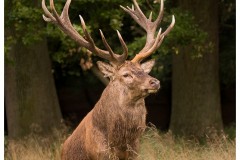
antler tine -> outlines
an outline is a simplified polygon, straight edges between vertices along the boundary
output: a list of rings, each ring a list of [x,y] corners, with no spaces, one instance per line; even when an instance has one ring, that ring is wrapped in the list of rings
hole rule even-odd
[[[100,29],[100,35],[101,35],[104,46],[106,47],[109,52],[112,59],[110,60],[114,63],[115,62],[117,64],[122,64],[126,59],[128,55],[128,49],[119,31],[117,30],[118,37],[122,46],[123,50],[123,54],[122,55],[118,55],[114,54],[114,53],[109,45],[106,40],[104,35],[102,31]]]
[[[167,28],[163,34],[163,35],[167,35],[173,28],[175,24],[175,17],[176,16],[172,15],[172,21],[168,28]]]
[[[47,16],[47,17],[44,15],[43,14],[43,19],[48,22],[53,22],[53,24],[56,20],[51,14],[47,8],[45,2],[45,0],[42,0],[42,7],[44,12]]]
[[[79,15],[83,31],[85,36],[87,40],[91,45],[90,44],[91,50],[91,51],[98,55],[100,57],[106,59],[110,61],[114,64],[119,65],[117,64],[122,63],[117,56],[117,54],[115,54],[107,42],[104,36],[102,31],[100,29],[100,34],[102,38],[103,43],[107,50],[108,50],[108,54],[100,54],[101,50],[102,49],[97,48],[94,42],[94,41],[90,35],[86,28],[85,22],[81,15]]]
[[[173,14],[172,19],[172,21],[168,28],[166,29],[164,33],[161,34],[161,27],[160,29],[154,43],[151,48],[146,51],[143,50],[132,59],[132,62],[141,62],[141,61],[149,56],[160,47],[161,43],[162,43],[164,38],[173,28],[175,23],[175,18]]]
[[[134,8],[132,5],[132,8],[131,8],[127,6],[127,8],[124,7],[120,5],[120,7],[132,17],[139,25],[141,25],[139,21],[139,17],[138,19],[137,14],[136,16],[134,12]]]
[[[170,32],[173,27],[175,23],[175,19],[173,15],[172,20],[172,21],[170,25],[166,30],[166,31],[161,34],[161,28],[157,35],[157,37],[155,37],[155,33],[157,28],[161,21],[163,16],[164,7],[163,0],[161,0],[160,6],[160,10],[157,18],[153,23],[152,20],[152,11],[150,14],[148,20],[146,17],[143,13],[138,4],[136,0],[133,0],[134,6],[135,6],[135,10],[128,7],[126,8],[121,6],[121,8],[131,16],[147,33],[146,42],[144,48],[130,61],[137,63],[139,63],[144,59],[152,54],[158,48],[159,48],[165,36]]]
[[[136,54],[136,55],[131,61],[135,63],[139,63],[138,62],[140,63],[143,59],[147,57],[159,47],[162,42],[164,38],[164,36],[165,35],[161,34],[162,29],[160,27],[160,29],[157,36],[155,41],[154,42],[154,43],[151,47],[151,48],[146,51],[143,52],[142,50],[139,54]]]
[[[51,12],[48,10],[45,4],[45,0],[42,0],[42,7],[45,14],[44,16],[43,14],[43,19],[48,22],[51,22],[58,26],[63,32],[69,36],[74,40],[81,46],[87,48],[90,52],[94,52],[97,56],[108,60],[113,62],[111,63],[118,65],[122,63],[126,60],[127,56],[127,49],[126,45],[121,36],[119,37],[119,33],[118,36],[120,40],[120,41],[124,51],[125,52],[121,55],[115,54],[110,47],[106,41],[105,38],[101,32],[100,33],[102,37],[103,41],[104,44],[107,49],[108,50],[103,50],[97,47],[94,42],[88,31],[87,31],[85,23],[83,18],[80,16],[81,25],[84,33],[84,37],[79,34],[74,28],[69,18],[69,16],[68,12],[71,1],[72,0],[67,0],[63,9],[61,16],[59,16],[55,8],[54,4],[54,0],[50,0],[50,4]]]
[[[104,46],[106,47],[109,52],[111,57],[112,57],[112,61],[116,61],[117,58],[115,56],[113,51],[107,42],[102,31],[101,30],[100,28],[99,32],[100,30],[100,35],[101,35]]]
[[[71,0],[67,0],[67,2],[66,2],[60,17],[61,17],[61,18],[66,25],[74,32],[76,33],[74,34],[78,34],[78,33],[74,28],[71,23],[71,21],[70,21],[68,12],[70,4],[71,4]]]
[[[152,12],[151,10],[148,20],[149,19],[150,22],[152,19]]]
[[[119,55],[119,59],[122,63],[123,62],[127,59],[128,54],[128,50],[127,46],[122,37],[119,31],[117,30],[118,37],[123,49],[123,53],[120,57]]]
[[[89,43],[91,47],[91,51],[95,52],[97,55],[98,51],[97,50],[94,42],[86,28],[85,22],[81,15],[79,15],[82,28],[85,36]]]
[[[164,5],[163,0],[161,0],[160,5],[159,15],[158,16],[155,22],[153,23],[156,23],[157,27],[159,25],[162,19],[164,11]]]
[[[50,7],[53,13],[53,15],[47,8],[45,2],[45,0],[42,0],[42,7],[45,14],[44,16],[43,14],[43,19],[48,22],[51,22],[58,26],[62,31],[76,41],[82,46],[88,45],[87,44],[88,42],[80,35],[77,32],[73,27],[74,26],[70,25],[71,23],[69,19],[70,18],[66,18],[68,15],[68,9],[71,2],[71,0],[67,0],[67,1],[63,10],[61,17],[60,18],[56,10],[54,5],[54,1],[52,0],[50,0]]]
[[[147,31],[147,27],[145,22],[147,18],[146,17],[143,13],[138,4],[136,0],[133,0],[134,5],[132,5],[132,8],[131,8],[127,6],[127,8],[124,7],[120,5],[120,7],[132,17],[139,25]]]
[[[139,6],[136,0],[133,0],[134,5],[136,9],[135,8],[135,13],[139,18],[140,24],[146,31],[147,29],[147,25],[146,27],[147,23],[146,22],[147,18],[146,17]]]

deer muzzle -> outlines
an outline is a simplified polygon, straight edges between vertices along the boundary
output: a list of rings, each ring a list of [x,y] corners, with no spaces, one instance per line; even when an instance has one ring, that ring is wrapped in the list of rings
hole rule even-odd
[[[154,78],[150,79],[149,82],[150,88],[148,89],[148,93],[155,93],[159,90],[160,86],[160,81]]]

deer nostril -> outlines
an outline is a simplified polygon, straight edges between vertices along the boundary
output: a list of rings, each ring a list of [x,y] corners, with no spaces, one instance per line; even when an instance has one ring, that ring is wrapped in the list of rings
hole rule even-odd
[[[156,79],[151,79],[149,82],[152,87],[158,87],[160,85],[160,81]]]

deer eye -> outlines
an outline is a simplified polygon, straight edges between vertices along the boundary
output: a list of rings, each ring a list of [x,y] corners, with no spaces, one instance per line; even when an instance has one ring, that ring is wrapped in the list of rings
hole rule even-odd
[[[125,78],[132,78],[132,76],[128,73],[124,73],[123,76]]]

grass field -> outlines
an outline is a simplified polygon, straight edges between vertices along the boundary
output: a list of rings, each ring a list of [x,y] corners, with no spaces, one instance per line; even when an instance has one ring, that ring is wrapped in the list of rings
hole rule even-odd
[[[142,160],[236,160],[236,152],[235,135],[230,138],[225,134],[216,135],[216,136],[209,138],[207,136],[200,142],[197,140],[189,140],[185,138],[177,138],[173,136],[170,132],[166,133],[159,133],[158,130],[153,127],[149,127],[141,139],[141,150],[139,154],[139,159]],[[37,136],[36,134],[32,134],[20,140],[9,140],[6,136],[5,141],[5,160],[60,160],[61,145],[68,135],[65,131],[55,130],[52,135],[47,137]]]

